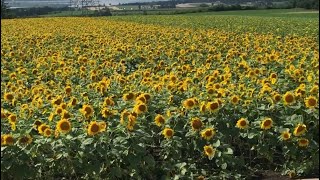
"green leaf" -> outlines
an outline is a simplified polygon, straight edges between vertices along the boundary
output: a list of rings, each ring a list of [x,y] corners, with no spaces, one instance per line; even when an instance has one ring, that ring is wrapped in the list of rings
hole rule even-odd
[[[111,176],[121,178],[122,177],[121,168],[119,167],[113,167],[110,172]]]
[[[227,167],[227,163],[223,163],[221,166],[222,169],[226,169]]]
[[[186,167],[185,169],[184,167],[181,171],[181,174],[184,175],[185,175],[185,174],[187,171]]]
[[[212,146],[217,147],[219,147],[221,144],[219,139],[214,143],[213,142]]]
[[[86,139],[82,142],[82,146],[86,146],[87,145],[92,144],[92,143],[94,139],[92,138],[88,138]]]
[[[227,148],[227,151],[223,153],[226,154],[232,155],[233,154],[233,150],[231,148]]]
[[[154,167],[155,165],[155,161],[152,155],[148,155],[144,157],[144,160],[149,166]]]
[[[181,169],[188,164],[185,162],[181,162],[183,163],[177,163],[175,166],[179,168],[180,169]]]
[[[251,139],[255,137],[257,135],[254,133],[249,133],[248,135],[248,139]]]

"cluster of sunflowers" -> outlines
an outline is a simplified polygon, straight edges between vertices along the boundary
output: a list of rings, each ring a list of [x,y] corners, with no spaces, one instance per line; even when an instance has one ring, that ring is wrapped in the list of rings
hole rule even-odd
[[[231,167],[236,165],[220,153],[225,151],[237,158],[247,156],[250,148],[257,149],[257,156],[264,156],[279,145],[287,150],[281,150],[289,164],[286,170],[295,171],[297,166],[287,159],[296,158],[297,152],[305,152],[304,160],[319,148],[317,132],[319,128],[318,113],[319,83],[319,47],[315,37],[294,35],[278,36],[271,33],[265,34],[234,32],[227,32],[216,29],[192,29],[151,25],[100,18],[95,19],[83,18],[49,18],[47,19],[30,19],[2,20],[1,59],[1,146],[6,147],[2,152],[13,146],[32,149],[42,140],[50,139],[54,141],[68,137],[80,137],[84,139],[121,136],[130,137],[136,132],[144,131],[149,132],[150,138],[149,145],[157,148],[166,147],[168,142],[177,142],[169,145],[185,144],[189,153],[179,157],[178,162],[182,162],[189,157],[198,157],[206,164],[211,164],[205,160],[215,160],[217,165],[213,169],[227,169],[227,164]],[[194,175],[205,176],[199,168]],[[208,165],[206,170],[210,171],[213,165]],[[243,150],[249,145],[249,149]]]

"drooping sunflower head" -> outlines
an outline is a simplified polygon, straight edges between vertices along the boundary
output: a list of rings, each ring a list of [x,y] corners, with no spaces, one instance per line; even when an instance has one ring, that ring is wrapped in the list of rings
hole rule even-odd
[[[60,119],[62,120],[58,121],[56,127],[59,132],[63,133],[67,133],[71,131],[71,122],[69,120],[65,119]]]
[[[165,128],[162,133],[166,139],[168,139],[172,137],[174,133],[173,129],[169,128]]]
[[[260,125],[261,129],[266,130],[270,129],[273,125],[273,122],[271,118],[265,118],[261,123],[261,127]]]
[[[208,155],[209,160],[210,160],[214,157],[215,153],[216,150],[210,145],[205,145],[204,148],[204,152],[207,157]]]
[[[294,130],[293,134],[295,135],[293,136],[299,136],[303,135],[306,131],[306,129],[307,129],[305,124],[303,124],[299,123]]]
[[[310,96],[305,99],[305,104],[307,108],[315,108],[317,105],[317,98],[314,97],[314,96]]]
[[[162,115],[158,114],[157,115],[154,120],[156,124],[156,125],[160,127],[161,126],[165,123],[165,119]]]
[[[241,118],[237,121],[236,126],[237,128],[242,129],[247,129],[249,126],[249,121],[248,120],[244,118]]]
[[[128,116],[127,128],[129,131],[133,131],[134,127],[136,123],[136,116],[135,116],[131,114]]]
[[[298,146],[301,147],[307,147],[309,144],[309,140],[305,138],[300,138],[298,141]]]
[[[200,107],[200,112],[203,113],[206,111],[206,103],[205,102],[201,102]]]
[[[91,121],[89,125],[88,124],[87,132],[89,136],[92,136],[98,134],[100,131],[100,127],[99,123],[95,121]]]
[[[295,102],[295,98],[293,93],[291,92],[286,92],[283,97],[283,101],[285,105],[290,105],[294,103]]]
[[[193,130],[198,131],[200,130],[203,125],[202,120],[201,122],[200,118],[192,118],[191,122],[190,123]]]
[[[207,140],[210,140],[216,133],[214,128],[207,128],[202,131],[201,132],[201,137]]]

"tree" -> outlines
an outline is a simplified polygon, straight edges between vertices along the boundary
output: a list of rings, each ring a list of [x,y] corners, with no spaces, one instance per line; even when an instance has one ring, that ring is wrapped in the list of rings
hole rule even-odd
[[[6,4],[5,0],[1,0],[1,20],[3,18],[7,18],[8,16],[8,11],[7,2]]]

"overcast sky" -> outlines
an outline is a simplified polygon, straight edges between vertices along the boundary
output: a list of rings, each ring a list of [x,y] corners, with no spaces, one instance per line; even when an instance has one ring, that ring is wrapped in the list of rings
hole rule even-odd
[[[147,2],[158,1],[156,0],[100,0],[100,2],[107,4],[112,3],[110,4],[115,5],[120,3],[124,3],[139,2]],[[164,0],[160,0],[162,1]]]

